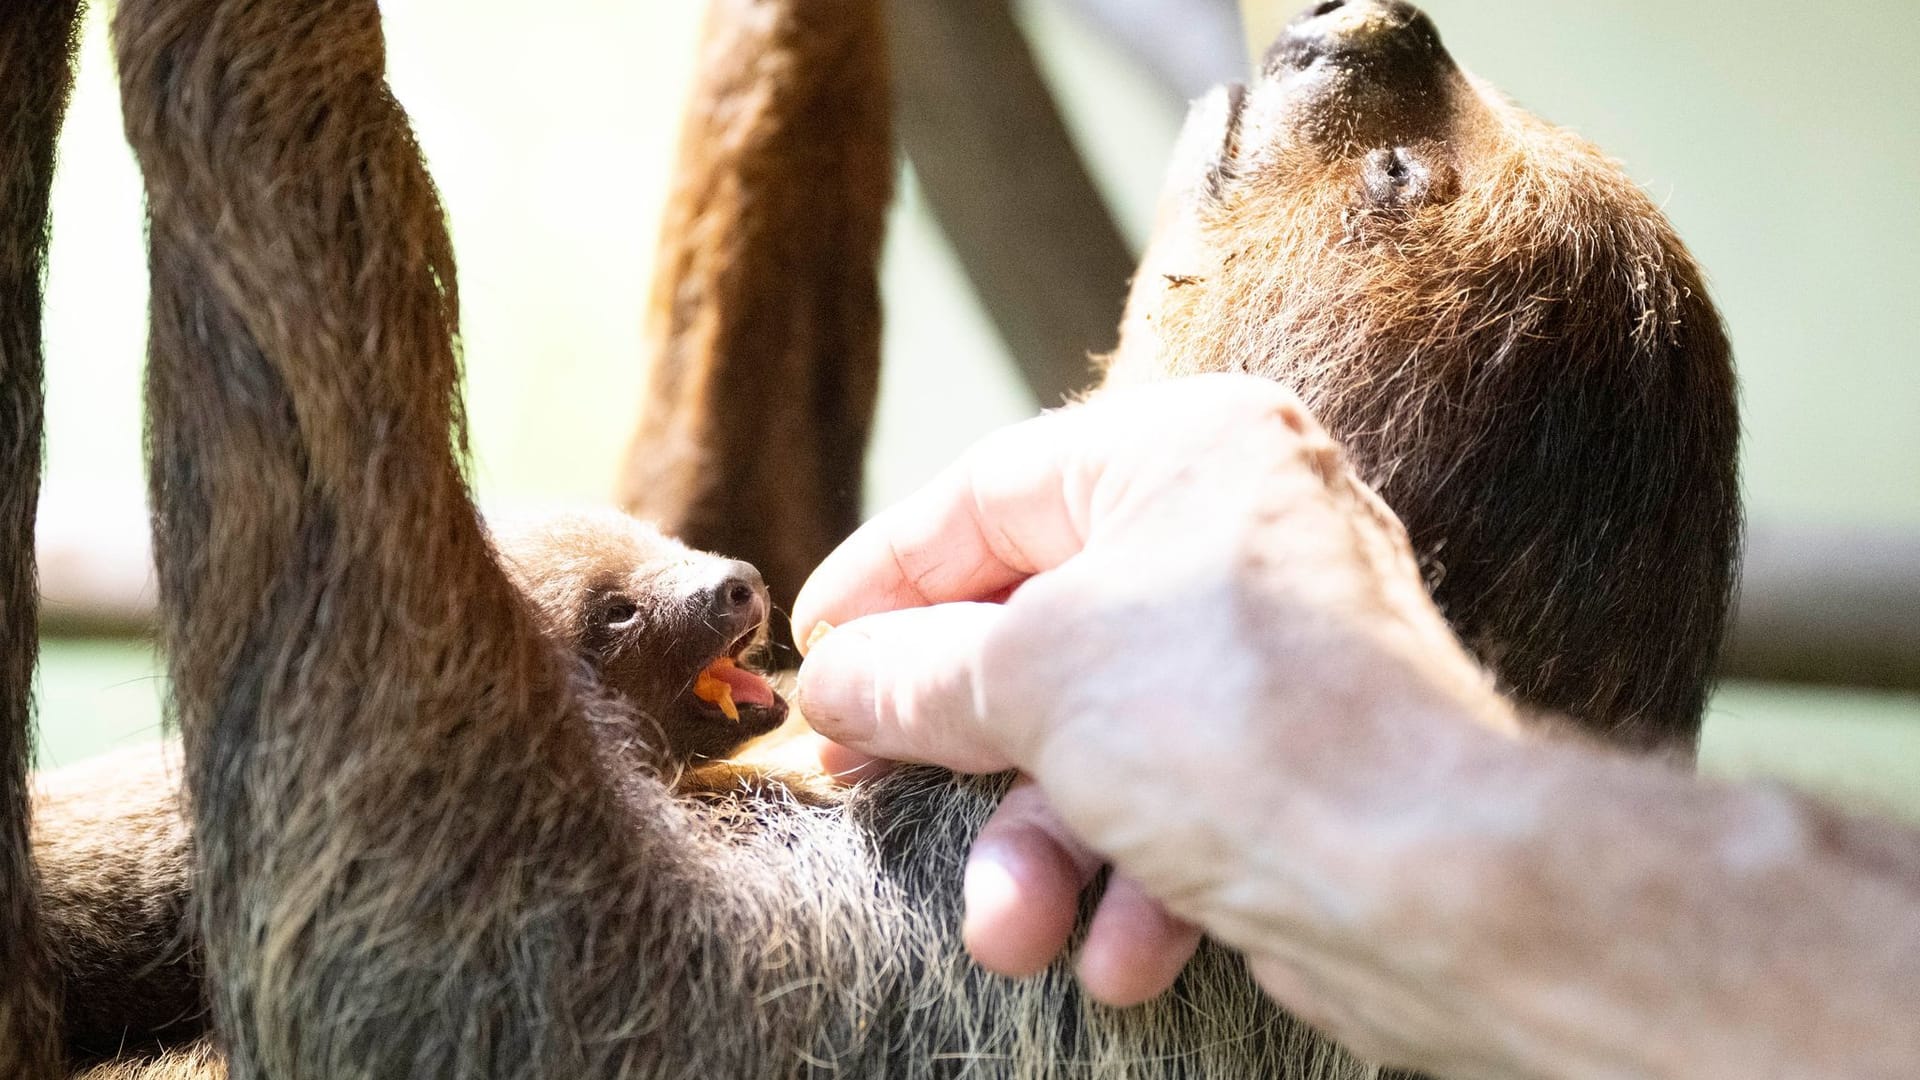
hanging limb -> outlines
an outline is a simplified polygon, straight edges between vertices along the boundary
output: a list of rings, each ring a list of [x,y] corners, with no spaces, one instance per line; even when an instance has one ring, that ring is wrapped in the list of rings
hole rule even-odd
[[[55,145],[71,87],[79,0],[11,0],[0,8],[0,974],[0,1076],[37,1080],[54,1075],[59,1061],[59,994],[42,934],[37,878],[30,855],[27,775],[31,764],[31,681],[37,657],[38,619],[33,539],[42,460],[43,400],[42,306]]]
[[[821,890],[784,873],[781,845],[753,853],[754,865],[779,884],[768,900],[731,894],[741,866],[638,760],[629,713],[577,686],[578,668],[545,638],[494,559],[458,466],[465,447],[456,387],[454,272],[444,218],[403,113],[388,91],[376,0],[121,0],[114,24],[127,133],[147,183],[152,290],[148,398],[151,501],[172,704],[183,734],[198,913],[214,1020],[234,1080],[305,1076],[506,1076],[773,1075],[788,1047],[826,1028],[824,978],[782,960],[780,927],[748,924],[782,905],[822,907]],[[697,1016],[741,1024],[742,1036],[716,1041]],[[826,932],[786,935],[797,940],[841,941]],[[807,865],[844,870],[814,850]]]
[[[902,138],[924,196],[1040,406],[1054,407],[1094,383],[1088,355],[1112,348],[1135,260],[1095,187],[1006,0],[896,0],[893,10]]]
[[[374,0],[258,4],[240,0],[122,0],[114,24],[126,127],[148,187],[152,279],[148,399],[151,502],[172,702],[184,738],[192,840],[207,887],[196,894],[216,1020],[235,1077],[332,1075],[379,1016],[333,1014],[333,1001],[407,1003],[387,1041],[429,1073],[446,1076],[452,1022],[434,1011],[438,985],[485,961],[436,944],[432,913],[460,894],[539,906],[496,875],[541,862],[533,832],[567,824],[594,833],[578,816],[532,814],[529,785],[580,785],[575,804],[598,807],[561,668],[493,561],[458,465],[465,443],[456,388],[454,273],[442,212],[404,118],[384,83],[384,47]],[[379,943],[412,941],[440,955],[431,963]],[[475,911],[479,938],[495,927]]]
[[[687,108],[673,187],[665,215],[647,316],[651,363],[639,423],[618,488],[620,504],[693,545],[754,562],[765,576],[777,608],[788,609],[807,573],[859,523],[862,467],[878,384],[880,333],[878,263],[894,168],[883,13],[877,0],[715,0],[706,17],[699,76]],[[786,644],[785,619],[775,621]]]

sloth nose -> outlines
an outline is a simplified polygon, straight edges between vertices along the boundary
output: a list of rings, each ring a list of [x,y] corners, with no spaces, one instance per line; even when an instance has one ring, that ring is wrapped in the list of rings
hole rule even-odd
[[[707,619],[731,641],[757,628],[767,619],[770,609],[768,592],[760,572],[752,564],[737,560],[724,560],[719,563],[699,591],[698,597],[706,606]]]
[[[1324,62],[1415,91],[1453,66],[1431,18],[1404,0],[1323,0],[1296,16],[1282,31],[1265,57],[1264,70],[1277,77]]]

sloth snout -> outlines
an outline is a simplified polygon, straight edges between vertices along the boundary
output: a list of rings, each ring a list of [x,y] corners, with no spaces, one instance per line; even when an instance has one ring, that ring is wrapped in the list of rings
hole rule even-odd
[[[767,620],[770,610],[769,594],[760,572],[752,564],[738,560],[721,560],[695,588],[695,600],[710,623],[732,642],[758,629]]]

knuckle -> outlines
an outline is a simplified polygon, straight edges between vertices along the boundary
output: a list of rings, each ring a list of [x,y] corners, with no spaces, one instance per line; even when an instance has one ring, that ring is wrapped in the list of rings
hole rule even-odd
[[[1233,376],[1221,383],[1219,397],[1213,408],[1207,409],[1206,423],[1215,429],[1259,441],[1266,446],[1310,448],[1316,456],[1339,455],[1338,446],[1305,403],[1293,390],[1275,381],[1251,376]]]

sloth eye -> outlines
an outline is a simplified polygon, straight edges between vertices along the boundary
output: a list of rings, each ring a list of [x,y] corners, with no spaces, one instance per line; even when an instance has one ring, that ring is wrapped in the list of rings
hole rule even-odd
[[[600,621],[602,625],[610,628],[622,626],[633,621],[638,616],[638,606],[630,600],[625,598],[614,598],[602,609]]]

